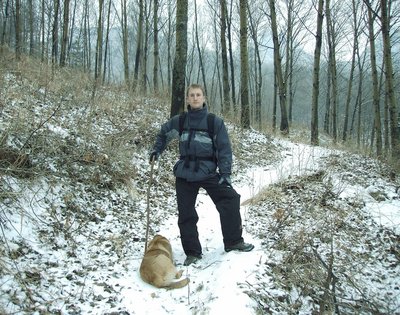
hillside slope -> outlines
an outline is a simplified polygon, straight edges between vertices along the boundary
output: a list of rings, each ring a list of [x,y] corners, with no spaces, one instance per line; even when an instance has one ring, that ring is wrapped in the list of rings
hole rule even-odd
[[[234,185],[242,196],[242,212],[246,240],[253,241],[257,248],[251,253],[241,254],[223,252],[217,214],[207,195],[203,191],[198,198],[199,227],[205,252],[204,259],[197,265],[184,269],[191,279],[189,287],[180,290],[168,291],[156,289],[142,282],[137,271],[143,253],[147,208],[151,211],[150,234],[162,233],[172,241],[177,265],[184,260],[177,228],[172,169],[177,153],[172,144],[154,170],[154,183],[150,190],[150,205],[146,203],[150,174],[148,153],[160,124],[168,117],[168,109],[159,99],[138,97],[114,88],[98,88],[95,99],[91,99],[91,81],[65,68],[54,73],[38,64],[21,65],[1,72],[0,161],[0,224],[2,232],[0,242],[0,314],[143,314],[152,313],[217,314],[229,310],[243,314],[319,314],[393,314],[400,313],[400,199],[399,194],[400,180],[388,166],[369,158],[336,150],[317,148],[244,130],[228,124],[234,151]]]

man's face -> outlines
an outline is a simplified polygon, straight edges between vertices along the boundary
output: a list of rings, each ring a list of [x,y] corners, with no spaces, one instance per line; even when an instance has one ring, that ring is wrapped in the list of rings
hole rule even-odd
[[[190,88],[187,95],[187,102],[190,106],[192,110],[200,109],[202,108],[205,101],[205,98],[201,89],[199,88]]]

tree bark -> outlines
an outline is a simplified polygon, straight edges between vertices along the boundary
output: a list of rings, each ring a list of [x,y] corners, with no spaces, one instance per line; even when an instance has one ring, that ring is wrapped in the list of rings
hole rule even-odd
[[[238,114],[237,113],[236,91],[235,78],[235,71],[233,55],[232,33],[232,18],[233,0],[229,3],[231,4],[230,9],[229,20],[227,20],[227,30],[228,40],[229,60],[230,64],[231,82],[231,96],[233,107],[234,115]]]
[[[241,82],[240,92],[241,98],[241,126],[244,128],[250,128],[250,112],[248,80],[249,76],[249,63],[248,59],[247,34],[247,0],[240,0],[240,52],[241,74],[240,78]]]
[[[203,63],[202,52],[200,46],[199,36],[198,31],[198,21],[197,6],[197,2],[198,1],[194,0],[195,10],[195,35],[196,45],[199,57],[200,70],[202,77],[203,85],[205,92],[206,95],[208,95],[207,90],[207,84],[205,75],[205,71]]]
[[[172,77],[172,95],[170,116],[172,117],[176,115],[184,110],[185,98],[185,81],[187,57],[187,34],[188,12],[188,0],[177,0],[176,19],[176,52],[174,62]]]
[[[282,71],[282,65],[280,53],[280,42],[279,44],[277,25],[276,17],[275,0],[269,0],[270,7],[271,23],[272,32],[274,47],[274,64],[276,68],[276,74],[278,89],[280,107],[281,111],[281,115],[280,130],[283,134],[289,134],[289,128],[287,112],[286,97],[286,91],[285,84]]]
[[[127,0],[121,0],[121,18],[122,40],[123,57],[124,71],[124,77],[125,83],[128,87],[129,85],[129,65],[128,44],[128,39],[127,18]]]
[[[68,40],[69,22],[69,12],[70,0],[64,0],[63,24],[63,29],[61,45],[60,60],[60,67],[64,67],[66,63],[66,56]]]
[[[153,15],[153,47],[153,84],[154,92],[158,94],[159,88],[158,83],[159,59],[159,55],[158,34],[158,18],[159,2],[158,0],[154,0]]]
[[[220,27],[221,49],[222,69],[222,73],[223,99],[221,109],[223,115],[227,115],[230,111],[230,95],[228,65],[227,45],[226,41],[227,17],[227,11],[226,0],[220,0],[220,21],[221,29]]]
[[[58,58],[58,14],[60,3],[60,1],[59,0],[55,0],[55,5],[54,18],[52,32],[52,64],[55,65]]]
[[[342,136],[342,140],[345,141],[347,140],[348,130],[349,115],[350,109],[351,98],[353,86],[354,73],[356,60],[356,53],[358,49],[359,24],[357,20],[357,10],[355,0],[352,0],[353,16],[354,35],[353,42],[352,58],[349,78],[347,94],[346,100],[345,111],[344,123]]]
[[[33,0],[30,0],[28,1],[29,5],[29,54],[32,56],[34,53],[34,33],[35,35],[34,25],[33,20],[34,22],[34,9]]]
[[[262,63],[259,46],[258,28],[255,24],[252,16],[249,9],[249,20],[250,24],[251,36],[253,40],[254,48],[254,67],[255,97],[254,120],[257,127],[258,127],[260,131],[262,126],[261,113],[262,86],[263,81],[262,78]]]
[[[96,47],[95,66],[95,77],[96,81],[100,76],[101,74],[102,65],[103,45],[103,10],[104,0],[99,0],[99,14],[97,26],[97,43]]]
[[[111,8],[112,0],[109,0],[108,10],[107,15],[107,24],[105,40],[104,60],[103,61],[103,74],[102,81],[104,84],[106,80],[107,66],[107,60],[109,57],[109,48],[108,50],[109,44],[109,40],[110,26],[110,22]]]
[[[21,34],[21,16],[20,12],[21,2],[20,0],[16,0],[15,6],[16,4],[15,11],[16,9],[15,16],[15,32],[16,52],[16,59],[20,61],[22,49]]]
[[[338,97],[337,78],[336,52],[336,37],[334,25],[334,21],[332,21],[331,16],[330,0],[326,0],[326,8],[325,12],[326,12],[328,47],[329,51],[329,62],[331,77],[331,86],[332,90],[331,92],[332,102],[331,107],[332,113],[331,117],[332,121],[331,120],[332,130],[331,134],[335,144],[337,141],[337,101]]]
[[[374,119],[374,126],[376,138],[376,153],[379,158],[382,154],[382,141],[381,118],[380,110],[379,89],[378,78],[376,60],[375,37],[374,29],[374,25],[375,15],[370,5],[369,0],[364,0],[367,4],[368,8],[368,26],[370,45],[371,72],[373,85],[373,95]]]
[[[389,123],[390,127],[392,150],[392,158],[399,163],[400,159],[400,132],[399,119],[397,109],[397,102],[394,89],[394,73],[393,69],[391,48],[390,25],[390,16],[389,11],[388,4],[387,0],[381,0],[381,18],[382,30],[385,68],[386,86],[386,94],[388,101],[390,121]]]
[[[144,5],[143,0],[139,0],[139,12],[138,27],[138,31],[136,41],[136,51],[135,60],[133,84],[133,87],[135,90],[138,82],[140,65],[142,51],[143,35],[143,31],[144,9]]]
[[[324,2],[323,0],[319,0],[318,3],[317,31],[316,36],[316,44],[314,54],[313,82],[312,98],[311,119],[311,145],[319,145],[318,109],[319,87],[319,81],[320,61],[322,41],[323,10]]]

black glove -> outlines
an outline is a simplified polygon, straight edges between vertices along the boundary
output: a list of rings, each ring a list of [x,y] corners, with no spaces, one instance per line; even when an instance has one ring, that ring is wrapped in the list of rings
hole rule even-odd
[[[222,174],[220,177],[220,179],[218,183],[218,184],[222,185],[220,184],[226,184],[228,186],[232,186],[232,184],[231,180],[230,175],[226,174]]]
[[[158,160],[160,154],[159,152],[154,150],[154,152],[153,150],[150,154],[150,162]]]

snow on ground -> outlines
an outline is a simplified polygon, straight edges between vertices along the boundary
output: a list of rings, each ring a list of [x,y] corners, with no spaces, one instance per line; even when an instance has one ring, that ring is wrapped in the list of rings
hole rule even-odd
[[[62,314],[219,314],[223,313],[240,314],[255,314],[259,306],[249,293],[250,288],[256,288],[262,271],[261,267],[271,260],[271,256],[262,245],[263,240],[257,237],[248,223],[249,210],[248,202],[271,184],[318,171],[320,160],[335,153],[330,150],[282,141],[278,144],[284,147],[280,161],[268,166],[256,166],[248,168],[242,173],[238,171],[233,184],[242,197],[243,205],[241,209],[244,228],[244,239],[255,244],[255,249],[249,253],[224,252],[218,214],[210,198],[201,190],[197,202],[197,208],[200,219],[198,226],[203,249],[203,260],[189,267],[182,266],[184,255],[181,249],[176,215],[171,216],[156,227],[156,232],[166,236],[171,241],[177,265],[184,270],[184,275],[189,277],[191,281],[187,287],[174,290],[157,289],[143,282],[140,278],[138,271],[142,256],[143,243],[137,241],[131,249],[122,250],[118,257],[112,257],[118,250],[108,245],[113,252],[103,251],[108,248],[101,247],[97,250],[87,247],[87,236],[78,237],[76,241],[82,247],[77,249],[71,261],[68,252],[61,250],[69,245],[64,237],[54,235],[52,251],[39,243],[29,242],[29,236],[35,233],[24,218],[14,222],[20,229],[7,237],[17,239],[23,234],[32,252],[25,254],[33,259],[32,270],[32,278],[43,263],[49,266],[46,274],[36,275],[49,285],[47,293],[43,286],[41,296],[44,310],[49,302]],[[341,187],[341,197],[347,197],[352,194],[363,195],[366,201],[364,209],[371,213],[379,225],[387,226],[398,233],[400,217],[400,201],[394,190],[390,192],[392,198],[379,203],[371,197],[372,186],[362,189],[360,185]],[[6,314],[19,309],[8,300],[15,284],[11,277],[1,277],[1,290],[6,293],[0,300]],[[105,214],[100,228],[93,223],[92,233],[102,233],[102,230],[118,230],[116,221],[112,213]],[[33,202],[30,207],[39,214],[44,201],[33,187],[31,193],[25,200]],[[49,190],[56,196],[61,187],[46,187],[44,182],[40,189]],[[400,293],[395,291],[394,304],[400,307]],[[23,293],[15,289],[16,301],[24,300]],[[111,237],[112,233],[104,232],[103,244]],[[274,282],[268,275],[263,275],[263,282]],[[312,306],[303,309],[303,314],[312,313]],[[151,194],[159,194],[158,187],[152,187]],[[168,198],[169,206],[174,208],[174,198]],[[72,282],[82,275],[80,286]],[[40,312],[40,301],[37,301],[35,314]],[[54,288],[50,287],[53,281],[61,281]],[[117,198],[110,194],[107,198],[111,202]],[[110,206],[99,203],[99,207],[105,209]],[[167,171],[159,168],[155,173]],[[22,269],[27,268],[20,262]],[[395,281],[400,280],[398,273]],[[142,212],[146,205],[142,203]],[[158,208],[151,211],[157,213]]]
[[[7,147],[19,149],[28,143],[31,150],[32,166],[13,169],[2,166],[0,180],[0,224],[2,236],[0,246],[0,313],[9,314],[222,314],[312,314],[324,312],[347,314],[400,314],[400,308],[400,182],[383,163],[359,155],[275,139],[253,131],[243,131],[228,125],[235,153],[233,184],[242,197],[242,216],[245,241],[254,243],[255,249],[248,253],[224,252],[218,214],[209,197],[202,190],[197,201],[200,239],[203,246],[203,259],[193,266],[183,267],[184,255],[180,245],[171,168],[176,158],[173,151],[166,152],[156,172],[150,200],[152,234],[159,233],[170,239],[176,263],[192,281],[187,287],[170,291],[153,287],[141,281],[138,270],[143,255],[147,205],[146,196],[149,174],[148,149],[160,124],[166,117],[166,110],[156,106],[157,100],[142,100],[137,104],[128,97],[106,93],[102,103],[115,105],[112,110],[69,97],[60,99],[58,94],[46,89],[46,99],[39,84],[10,75],[5,78],[1,92],[5,100],[0,119],[0,131],[8,134]],[[67,80],[63,84],[74,84],[74,80]]]
[[[258,267],[265,258],[264,250],[261,246],[261,241],[246,232],[246,206],[241,209],[244,227],[244,237],[246,242],[252,242],[256,248],[250,253],[224,252],[218,214],[213,203],[204,190],[201,190],[197,202],[197,209],[199,216],[198,228],[203,249],[203,259],[194,265],[186,267],[180,266],[191,281],[188,287],[178,290],[166,291],[157,289],[141,281],[138,272],[141,260],[136,260],[132,266],[132,270],[135,270],[125,286],[129,288],[121,291],[123,304],[128,313],[147,314],[166,314],[171,312],[178,314],[219,314],[223,313],[238,314],[254,314],[257,305],[246,293],[243,288],[245,283],[253,284],[256,280],[254,274],[258,272]],[[314,170],[318,165],[318,160],[320,156],[329,152],[325,150],[300,144],[293,145],[286,143],[289,147],[287,151],[283,153],[283,160],[268,169],[255,167],[247,171],[243,176],[247,177],[253,185],[243,185],[235,180],[234,185],[244,200],[252,197],[267,185],[292,175],[300,175],[305,172]],[[173,217],[160,227],[158,232],[170,240],[175,253],[175,259],[178,265],[182,265],[185,256],[181,249],[177,222],[177,218]]]

